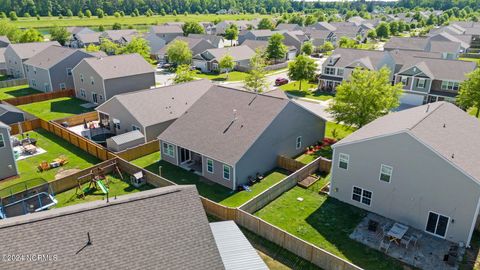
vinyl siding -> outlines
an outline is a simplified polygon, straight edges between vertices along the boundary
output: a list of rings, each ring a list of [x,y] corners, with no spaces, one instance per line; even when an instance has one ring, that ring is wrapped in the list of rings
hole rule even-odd
[[[7,47],[7,48],[4,53],[7,71],[7,74],[16,78],[24,78],[25,76],[24,70],[23,63],[22,59],[19,57],[11,47]]]
[[[73,71],[73,78],[75,87],[76,97],[83,100],[93,103],[92,93],[97,93],[97,95],[104,95],[104,91],[102,78],[87,64],[83,61],[77,65]],[[80,89],[84,89],[86,93],[86,97],[82,97],[80,93]],[[94,84],[91,83],[91,76],[94,80]],[[81,81],[81,75],[83,75],[84,81]],[[103,97],[103,101],[106,101],[105,97]],[[99,99],[98,104],[102,103]]]
[[[114,96],[118,94],[126,93],[135,91],[139,90],[148,89],[152,86],[155,86],[155,75],[153,71],[148,73],[119,78],[105,80],[106,97],[104,101],[109,99]]]
[[[0,179],[3,179],[14,176],[18,174],[16,164],[16,162],[13,155],[11,144],[7,142],[9,142],[10,135],[8,129],[1,127],[0,128],[0,133],[3,138],[5,145],[5,146],[0,148],[0,160],[3,162],[0,162]]]

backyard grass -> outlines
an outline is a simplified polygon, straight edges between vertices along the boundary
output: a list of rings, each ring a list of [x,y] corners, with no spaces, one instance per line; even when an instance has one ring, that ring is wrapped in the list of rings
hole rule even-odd
[[[281,89],[287,93],[294,96],[307,98],[319,100],[324,101],[328,100],[334,97],[334,95],[330,93],[320,92],[322,91],[316,91],[318,85],[316,84],[305,81],[302,82],[301,90],[299,90],[299,83],[300,82],[296,81],[295,82],[291,82],[287,84],[280,86],[280,90]]]
[[[5,75],[0,75],[0,81],[3,81],[7,79],[8,77]]]
[[[476,62],[478,66],[479,64],[480,66],[480,58],[474,58],[460,57],[459,60],[466,61]]]
[[[53,27],[54,25],[65,26],[110,26],[115,23],[119,23],[123,25],[146,25],[159,24],[168,22],[181,21],[185,22],[190,21],[200,22],[207,21],[213,21],[214,19],[223,20],[250,20],[258,18],[271,17],[271,15],[249,14],[227,14],[223,15],[209,14],[201,14],[197,15],[191,14],[187,16],[178,14],[178,16],[171,15],[161,16],[157,15],[148,17],[142,16],[134,17],[128,16],[117,18],[113,16],[106,16],[102,18],[93,17],[89,18],[67,17],[59,18],[54,16],[50,17],[42,17],[38,21],[36,17],[25,18],[20,16],[17,21],[11,22],[15,25],[21,28],[42,28]]]
[[[205,79],[209,79],[213,81],[243,81],[247,77],[248,73],[236,71],[228,72],[228,78],[226,73],[219,74],[217,73],[202,73],[201,71],[197,71],[195,77]]]
[[[53,134],[41,129],[34,131],[28,132],[31,138],[35,138],[37,141],[37,146],[47,151],[45,153],[24,159],[17,162],[20,177],[13,179],[0,182],[0,188],[4,188],[13,184],[36,178],[42,178],[48,181],[55,180],[55,175],[60,171],[74,169],[82,170],[91,166],[99,162],[99,160]],[[61,156],[65,156],[69,162],[62,167],[43,172],[38,172],[37,166],[44,161],[50,162]]]
[[[479,270],[480,268],[480,255],[479,257],[480,251],[480,234],[479,232],[475,230],[472,237],[471,244],[471,248],[467,249],[463,259],[459,266],[459,270]]]
[[[329,149],[321,149],[310,154],[305,153],[295,158],[298,161],[304,164],[308,164],[316,159],[321,156],[325,158],[330,159],[332,158],[332,150],[330,146]]]
[[[294,235],[349,261],[365,269],[402,269],[402,264],[378,251],[369,248],[349,238],[349,234],[351,234],[360,221],[366,216],[366,211],[360,209],[341,202],[328,196],[319,194],[311,189],[305,189],[298,187],[294,187],[259,211],[255,215],[270,223],[279,227]],[[296,200],[303,197],[303,201]]]
[[[355,128],[350,128],[347,126],[333,122],[327,122],[326,124],[325,137],[330,138],[334,138],[338,140],[342,139],[349,135],[350,134],[355,131]]]
[[[33,94],[37,94],[41,93],[41,92],[31,88],[27,85],[20,85],[22,86],[17,86],[2,88],[0,88],[0,100],[12,98],[29,95]]]
[[[478,108],[473,108],[473,107],[469,109],[468,112],[469,114],[475,117],[476,117],[477,109]],[[480,118],[480,115],[479,116]]]
[[[286,172],[278,170],[274,171],[267,175],[265,177],[261,182],[256,184],[251,187],[251,191],[245,191],[237,192],[225,187],[205,179],[198,175],[164,161],[159,161],[160,157],[160,153],[154,153],[133,161],[131,162],[138,166],[146,169],[153,173],[158,174],[159,172],[159,167],[161,167],[161,176],[180,185],[196,185],[198,192],[202,196],[226,206],[233,207],[237,207],[241,205],[274,184],[280,181],[286,176]]]
[[[52,120],[59,119],[92,111],[94,109],[87,109],[80,106],[82,104],[84,104],[88,102],[79,99],[66,97],[67,98],[60,98],[44,101],[17,106],[21,109],[37,117],[47,121]]]
[[[76,188],[74,188],[69,190],[55,195],[55,197],[58,201],[56,208],[88,202],[106,199],[106,195],[100,190],[92,188],[87,192],[86,191],[84,199],[76,194]],[[144,185],[139,188],[134,187],[134,186],[127,182],[129,179],[127,175],[123,173],[123,176],[126,181],[115,175],[107,175],[108,182],[109,198],[110,200],[114,200],[115,196],[126,195],[124,194],[134,193],[155,188],[155,187],[149,184]],[[82,185],[82,189],[89,187],[89,182]]]

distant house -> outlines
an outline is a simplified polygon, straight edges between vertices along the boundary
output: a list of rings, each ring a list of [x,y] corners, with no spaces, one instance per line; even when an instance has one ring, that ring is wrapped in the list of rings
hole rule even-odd
[[[86,34],[95,33],[95,31],[87,27],[67,27],[67,30],[71,35],[70,39],[67,43],[68,46],[72,47],[76,47],[77,43],[76,45],[77,35],[80,34]]]
[[[209,41],[215,48],[223,48],[225,45],[224,37],[215,35],[208,34],[189,34],[188,36],[189,38],[202,39]]]
[[[0,36],[0,48],[4,48],[8,46],[10,43],[11,45],[11,43],[8,37],[6,36]]]
[[[393,37],[385,44],[384,49],[388,51],[395,50],[412,50],[416,51],[437,52],[442,54],[443,58],[448,59],[457,59],[461,53],[464,53],[470,46],[466,43],[459,39],[447,33],[441,33],[430,37],[413,37],[407,38]]]
[[[78,65],[74,67],[72,71],[76,95],[77,98],[96,104],[101,104],[112,97],[119,94],[126,93],[149,88],[155,85],[155,78],[154,69],[144,58],[137,54],[129,54],[125,55],[119,55],[96,58],[84,58]]]
[[[55,45],[60,46],[59,42],[53,41],[55,42],[42,42],[26,43],[22,43],[10,44],[6,49],[4,53],[7,71],[7,75],[11,76],[15,78],[25,78],[25,72],[23,62],[34,56],[50,46]]]
[[[1,71],[5,73],[6,73],[7,69],[6,64],[4,52],[5,52],[6,48],[0,48],[0,71]]]
[[[107,30],[100,35],[100,39],[105,38],[109,39],[113,42],[121,44],[125,44],[126,42],[125,41],[132,37],[136,36],[138,34],[137,30],[133,29],[124,29],[120,30]]]
[[[215,48],[210,42],[204,39],[199,39],[181,36],[177,36],[173,41],[182,41],[187,43],[192,55],[196,55],[201,53],[209,49],[211,49]],[[168,45],[163,47],[155,53],[156,58],[161,62],[166,62],[168,61],[167,52]]]
[[[281,23],[276,26],[275,30],[293,31],[300,30],[302,30],[302,28],[301,26],[297,24]]]
[[[195,186],[179,186],[175,185],[130,194],[104,200],[84,203],[7,219],[0,223],[0,236],[5,239],[8,235],[10,241],[0,247],[0,252],[5,253],[14,250],[22,254],[40,254],[49,261],[25,260],[18,262],[9,261],[1,264],[7,269],[34,269],[41,270],[52,269],[52,263],[58,269],[66,269],[80,267],[84,269],[106,268],[111,269],[192,269],[200,270],[225,269],[244,269],[267,270],[267,266],[236,225],[232,222],[216,222],[210,224]],[[25,231],[39,242],[31,241],[25,237]],[[41,243],[57,243],[46,249]],[[65,233],[58,233],[60,228],[66,229]],[[144,256],[137,255],[140,250]]]
[[[245,40],[242,44],[242,46],[247,46],[251,48],[251,49],[255,51],[259,50],[263,51],[266,50],[266,49],[268,45],[268,41],[258,40]],[[288,49],[286,54],[285,57],[286,60],[293,60],[296,56],[298,54],[298,50],[293,46],[288,46],[287,49]]]
[[[144,33],[141,37],[147,41],[149,45],[150,49],[150,56],[154,59],[156,59],[156,52],[157,52],[164,47],[165,47],[166,43],[165,40],[156,35],[156,34],[148,32],[149,33]]]
[[[177,37],[179,36],[183,36],[183,30],[181,26],[177,25],[159,25],[155,26],[150,27],[150,33],[152,33],[165,40],[166,45],[167,44]]]
[[[100,32],[87,32],[85,33],[79,33],[74,36],[72,41],[70,42],[70,46],[76,48],[82,48],[87,47],[90,45],[100,45],[101,40],[100,40],[102,33]]]
[[[241,44],[246,40],[259,40],[268,41],[273,34],[277,33],[279,33],[274,31],[268,30],[247,30],[249,31],[244,31],[239,35],[238,39],[238,43]]]
[[[241,31],[251,29],[256,29],[258,25],[258,21],[252,20],[253,21],[243,20],[227,20],[217,23],[213,28],[214,34],[219,35],[223,35],[225,34],[225,30],[232,24],[236,25],[238,30]]]
[[[330,42],[333,44],[331,45],[336,45],[337,39],[337,37],[335,33],[331,31],[327,30],[309,29],[308,29],[306,34],[309,38],[309,39],[315,47],[319,47],[325,44],[325,42]]]
[[[17,107],[7,104],[0,104],[0,122],[9,125],[25,121],[25,117],[24,112],[17,108]]]
[[[74,84],[72,74],[72,70],[82,59],[93,56],[78,49],[56,46],[51,46],[24,62],[24,66],[29,86],[34,89],[44,92],[49,92],[70,89],[74,89]]]
[[[312,145],[323,138],[325,129],[325,121],[287,98],[282,98],[224,87],[216,85],[211,88],[180,117],[159,136],[162,159],[168,162],[194,172],[214,182],[232,189],[249,182],[249,176],[254,177],[258,172],[263,174],[276,167],[276,161],[279,154],[292,157],[304,152],[305,147]]]
[[[210,49],[203,52],[194,56],[192,64],[197,68],[202,70],[204,72],[209,72],[218,71],[219,69],[218,63],[225,55],[229,55],[233,57],[235,64],[234,70],[243,69],[241,70],[246,70],[250,69],[250,60],[255,54],[254,50],[247,46],[237,46],[233,47],[229,47]]]
[[[208,80],[199,80],[186,83],[122,94],[115,96],[96,108],[100,121],[104,127],[112,133],[118,135],[133,131],[138,129],[144,136],[144,143],[154,140],[170,125],[196,102],[213,84]]]
[[[334,145],[331,176],[330,195],[338,200],[386,217],[446,240],[470,246],[472,235],[477,223],[480,204],[480,168],[475,161],[479,159],[480,147],[480,122],[452,104],[445,102],[438,102],[388,114],[368,124]]]
[[[0,180],[4,179],[18,175],[18,170],[17,166],[16,161],[10,140],[10,127],[4,123],[0,122],[0,160],[3,160],[0,163]]]

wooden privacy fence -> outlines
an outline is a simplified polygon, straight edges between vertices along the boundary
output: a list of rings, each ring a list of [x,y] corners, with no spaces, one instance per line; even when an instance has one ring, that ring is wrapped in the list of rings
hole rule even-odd
[[[294,159],[284,156],[278,156],[277,159],[277,166],[288,171],[293,172],[298,170],[305,166],[305,164]]]
[[[119,157],[128,161],[134,160],[147,155],[160,151],[159,142],[158,140],[155,140],[150,142],[128,149],[120,152],[116,152],[115,155]]]
[[[93,112],[89,112],[64,118],[55,120],[53,121],[60,124],[66,123],[69,126],[75,126],[83,124],[86,122],[97,121],[98,119],[98,113],[95,111],[91,111]]]
[[[41,128],[41,122],[44,120],[38,119],[31,119],[33,120],[29,120],[22,122],[17,123],[10,125],[11,131],[10,129],[10,134],[13,135],[17,135],[23,132],[28,132],[36,129]]]
[[[348,270],[360,270],[363,269],[327,251],[305,241],[251,214],[240,209],[226,207],[202,197],[200,197],[205,210],[208,214],[223,220],[233,220],[240,226],[268,240],[323,269]]]
[[[2,81],[0,81],[0,88],[3,88],[17,86],[24,85],[28,84],[28,83],[27,79],[23,78],[21,79],[13,79]]]
[[[76,94],[74,90],[61,90],[63,91],[58,91],[47,93],[42,93],[24,96],[14,98],[6,99],[4,101],[12,105],[16,106],[33,103],[38,102],[64,97],[72,97]]]

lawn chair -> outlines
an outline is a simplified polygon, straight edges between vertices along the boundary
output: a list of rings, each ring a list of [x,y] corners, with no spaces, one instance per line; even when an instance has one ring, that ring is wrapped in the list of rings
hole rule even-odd
[[[387,233],[391,227],[391,225],[388,221],[387,223],[385,223],[381,226],[379,228],[377,232],[377,237],[379,237],[381,239],[385,238],[385,237]]]
[[[250,176],[248,176],[249,184],[251,186],[252,186],[256,183],[256,179],[254,177]]]
[[[50,164],[48,162],[44,161],[43,162],[42,161],[38,167],[38,170],[41,172],[46,171],[50,169]]]
[[[264,176],[258,172],[257,171],[256,178],[258,181],[259,183],[264,177]]]
[[[379,249],[380,251],[384,250],[387,255],[388,251],[388,250],[391,244],[390,238],[389,240],[388,237],[383,237],[381,243],[380,241],[380,245]]]
[[[408,247],[410,243],[411,243],[413,238],[414,238],[413,235],[404,235],[404,237],[400,240],[400,244],[405,246],[405,247],[408,251]]]

